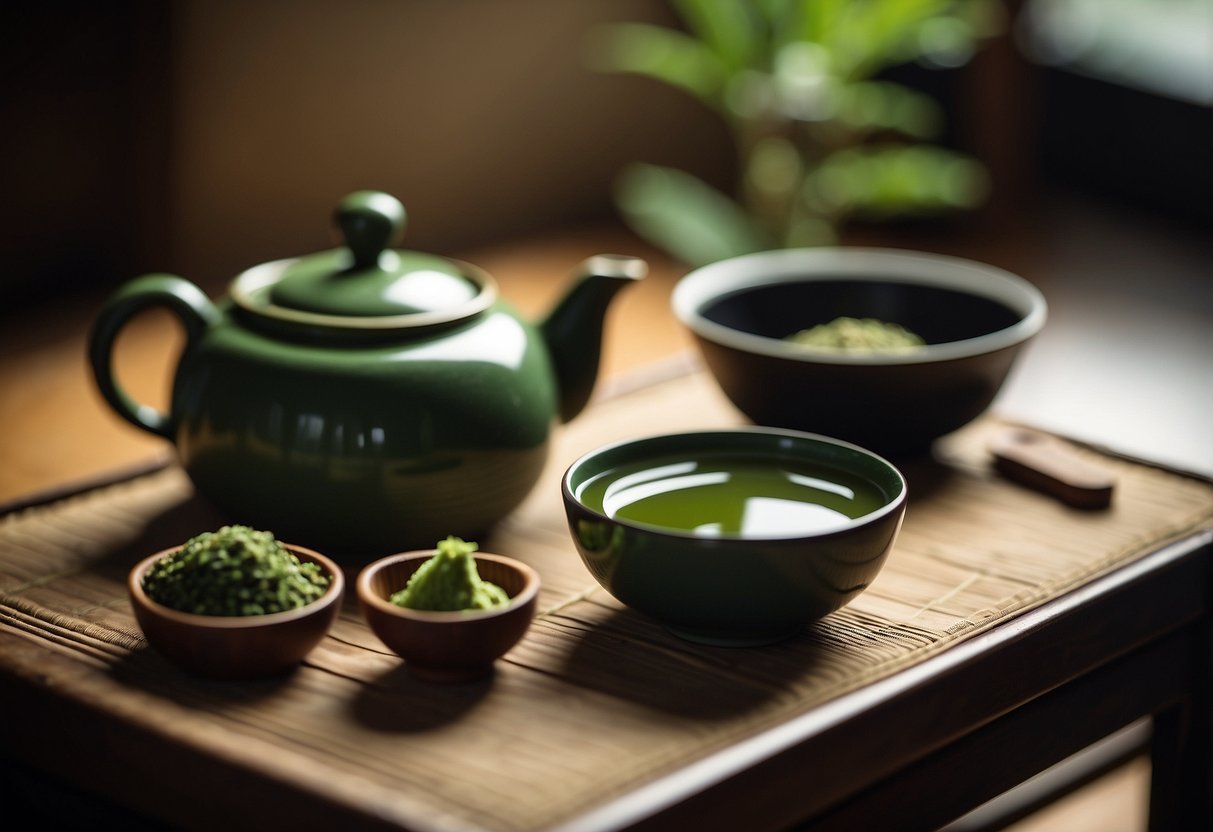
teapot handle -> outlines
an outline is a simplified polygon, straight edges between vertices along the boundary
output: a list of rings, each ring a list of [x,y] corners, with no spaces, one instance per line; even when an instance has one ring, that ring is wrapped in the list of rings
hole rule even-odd
[[[113,347],[119,332],[138,312],[153,306],[165,306],[178,317],[184,326],[187,350],[221,317],[219,311],[199,287],[182,278],[166,274],[151,274],[132,280],[117,291],[104,305],[96,321],[90,339],[89,354],[95,378],[103,398],[118,414],[136,426],[170,440],[175,439],[176,419],[148,405],[138,403],[125,392],[115,378],[112,361]]]

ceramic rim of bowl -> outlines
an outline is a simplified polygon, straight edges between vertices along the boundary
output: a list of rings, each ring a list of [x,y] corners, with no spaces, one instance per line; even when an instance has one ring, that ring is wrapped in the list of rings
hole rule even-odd
[[[825,248],[770,250],[723,260],[692,270],[677,282],[670,301],[676,317],[693,332],[708,340],[746,352],[815,363],[862,365],[920,364],[972,357],[1021,344],[1042,330],[1047,314],[1047,303],[1038,289],[1023,278],[999,268],[963,258],[890,248]],[[838,279],[878,283],[899,283],[948,289],[998,302],[1019,315],[1020,320],[1008,327],[973,338],[923,346],[908,352],[864,353],[808,349],[786,341],[745,332],[706,319],[701,312],[711,302],[746,289],[788,283]]]
[[[313,559],[330,575],[330,585],[320,597],[303,606],[281,612],[250,615],[228,616],[205,615],[183,611],[161,604],[147,595],[142,586],[142,578],[150,567],[164,557],[180,550],[180,545],[156,553],[142,560],[128,574],[128,591],[150,609],[167,618],[171,618],[191,626],[219,630],[235,630],[269,626],[294,620],[314,613],[318,607],[344,592],[344,574],[334,561],[315,551],[291,544],[282,544],[298,557]]]
[[[507,556],[477,551],[472,553],[473,558],[492,560],[518,570],[526,579],[524,587],[503,606],[480,610],[418,610],[393,604],[390,600],[379,595],[370,588],[373,575],[394,564],[410,560],[427,560],[437,554],[437,549],[409,551],[389,556],[369,564],[360,572],[355,581],[355,592],[360,602],[368,601],[379,609],[404,618],[422,622],[440,623],[447,622],[455,623],[486,619],[502,615],[528,602],[538,593],[541,581],[538,572],[527,564]]]
[[[399,330],[412,330],[452,323],[470,318],[490,308],[497,301],[498,291],[496,281],[482,269],[464,261],[449,260],[461,269],[464,275],[478,286],[480,291],[468,301],[450,309],[395,315],[369,316],[333,315],[290,308],[272,303],[266,299],[268,291],[299,258],[286,258],[257,265],[238,275],[229,287],[229,296],[238,307],[252,314],[285,323],[316,328],[370,332],[381,332]]]
[[[904,474],[887,459],[859,445],[819,434],[780,428],[754,426],[718,429],[711,429],[655,434],[608,443],[582,455],[569,465],[561,479],[561,490],[564,497],[589,513],[608,522],[646,533],[706,542],[717,540],[724,542],[799,540],[810,538],[824,538],[865,525],[896,511],[906,502],[908,486]],[[829,445],[855,452],[893,474],[901,488],[880,507],[828,529],[789,535],[724,534],[714,537],[707,537],[676,528],[635,522],[606,514],[585,504],[571,485],[576,470],[603,455],[629,447],[641,448],[647,444],[657,444],[682,439],[689,443],[697,439],[701,441],[690,449],[713,454],[716,449],[702,441],[720,435],[735,436],[745,435]],[[777,448],[765,448],[753,451],[753,459],[781,458]],[[862,476],[879,487],[869,475],[847,468],[848,472]],[[624,461],[635,461],[645,458],[633,456]],[[796,459],[794,454],[783,454],[783,458]]]

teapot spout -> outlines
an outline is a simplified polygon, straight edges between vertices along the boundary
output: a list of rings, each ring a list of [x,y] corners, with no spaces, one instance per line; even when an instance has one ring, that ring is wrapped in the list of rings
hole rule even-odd
[[[566,423],[583,410],[591,395],[599,370],[604,323],[607,307],[620,289],[644,277],[649,268],[643,259],[620,255],[601,254],[587,259],[581,264],[578,277],[539,327],[552,359],[559,391],[559,417]]]

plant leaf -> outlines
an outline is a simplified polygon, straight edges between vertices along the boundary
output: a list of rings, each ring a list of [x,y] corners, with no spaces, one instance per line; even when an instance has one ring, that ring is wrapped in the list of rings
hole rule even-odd
[[[866,81],[841,86],[837,94],[839,99],[837,119],[858,135],[890,130],[917,139],[932,139],[938,135],[943,123],[943,115],[939,106],[932,97],[896,83],[879,81]]]
[[[790,0],[786,14],[790,39],[806,41],[827,45],[832,42],[841,15],[844,9],[851,0]]]
[[[975,207],[984,199],[988,189],[988,178],[983,166],[966,155],[938,147],[887,145],[854,148],[836,152],[826,159],[806,180],[802,198],[815,210],[873,219],[883,219],[887,217],[944,212]]]
[[[753,3],[742,0],[673,0],[673,4],[692,32],[718,56],[723,64],[733,71],[750,66],[761,57],[766,36],[765,25]]]
[[[720,58],[701,42],[681,32],[654,25],[639,23],[619,23],[600,27],[591,37],[587,59],[590,66],[600,71],[633,73],[649,77],[683,90],[716,107],[721,100],[728,73]]]
[[[624,169],[616,183],[616,202],[625,220],[640,235],[692,267],[771,247],[770,243],[755,226],[753,221],[735,201],[691,174],[677,169],[643,163],[636,163]]]
[[[918,38],[921,27],[946,15],[955,0],[871,0],[847,4],[835,28],[832,46],[837,55],[839,71],[851,79],[868,78],[885,67],[907,62],[921,54]]]

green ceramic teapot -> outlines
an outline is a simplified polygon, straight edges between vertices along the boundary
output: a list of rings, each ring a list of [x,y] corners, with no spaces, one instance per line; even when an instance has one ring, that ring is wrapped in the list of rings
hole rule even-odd
[[[213,303],[197,285],[172,275],[145,275],[122,286],[103,306],[90,337],[90,356],[99,391],[116,412],[136,426],[173,442],[182,465],[198,491],[236,521],[272,531],[283,540],[332,552],[382,553],[429,546],[450,533],[474,540],[523,501],[544,468],[552,425],[577,416],[588,400],[598,373],[603,318],[613,295],[648,271],[643,260],[604,254],[586,260],[583,272],[544,320],[533,326],[500,300],[492,277],[470,264],[393,248],[404,231],[405,208],[389,194],[364,190],[345,197],[335,213],[345,245],[319,254],[261,264],[236,276],[225,299]],[[141,309],[163,305],[180,317],[187,339],[176,370],[168,413],[131,400],[114,377],[112,347],[122,327]]]

